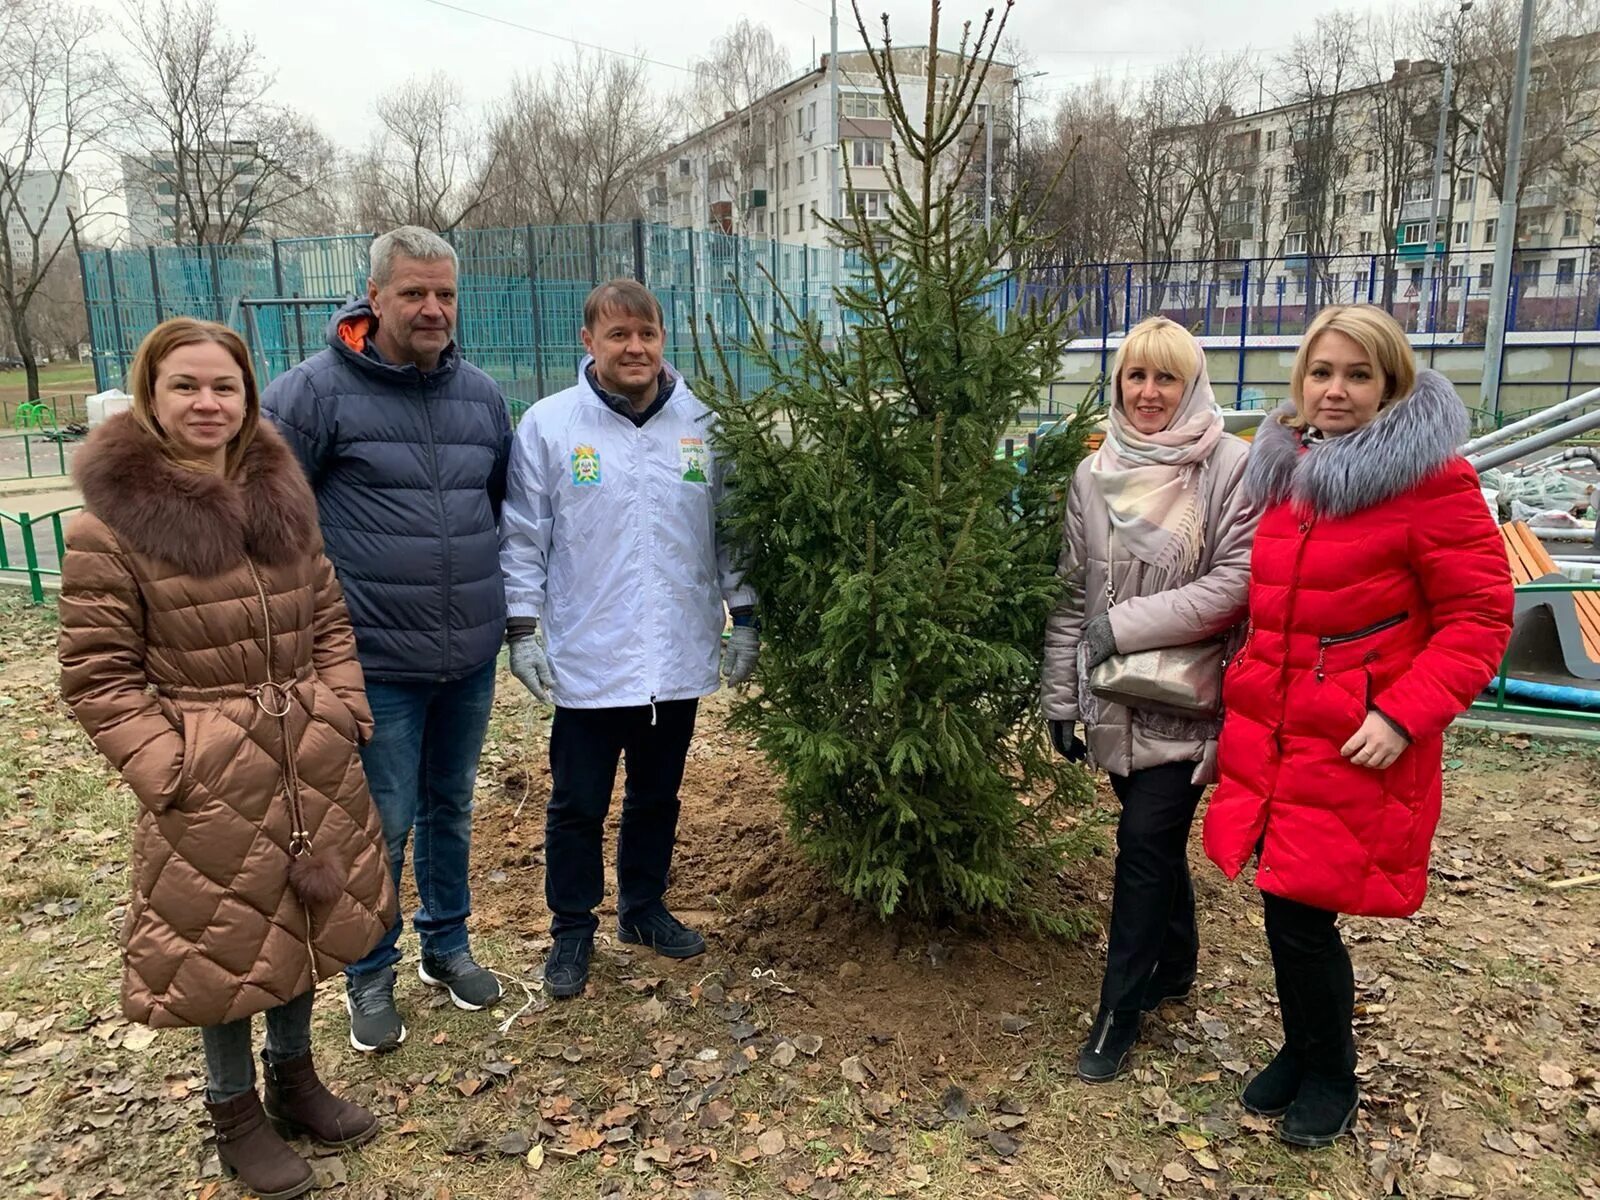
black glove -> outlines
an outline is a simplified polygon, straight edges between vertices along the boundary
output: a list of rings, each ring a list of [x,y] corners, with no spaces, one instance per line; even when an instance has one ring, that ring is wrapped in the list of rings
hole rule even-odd
[[[1087,745],[1076,734],[1073,722],[1052,720],[1049,724],[1051,742],[1056,751],[1068,762],[1079,763],[1085,762],[1087,758]]]

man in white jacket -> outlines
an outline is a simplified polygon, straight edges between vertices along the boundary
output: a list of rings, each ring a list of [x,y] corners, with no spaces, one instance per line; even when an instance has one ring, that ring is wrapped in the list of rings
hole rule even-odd
[[[664,331],[661,306],[647,289],[632,280],[616,280],[593,289],[585,303],[582,339],[587,352],[575,386],[535,403],[516,430],[502,520],[501,563],[506,585],[511,671],[538,700],[556,707],[550,737],[552,787],[546,818],[546,896],[554,943],[543,972],[550,995],[569,998],[584,991],[603,886],[602,837],[619,758],[625,761],[624,799],[617,855],[619,937],[670,957],[687,958],[704,952],[705,939],[672,916],[663,903],[679,813],[678,792],[700,697],[716,691],[726,605],[734,623],[723,668],[731,685],[745,682],[754,671],[759,647],[754,601],[718,535],[716,518],[726,468],[717,454],[711,413],[662,359]]]

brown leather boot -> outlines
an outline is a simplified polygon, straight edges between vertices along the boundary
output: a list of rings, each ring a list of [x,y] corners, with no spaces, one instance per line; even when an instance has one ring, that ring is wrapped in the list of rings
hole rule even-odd
[[[221,1103],[205,1102],[215,1130],[218,1154],[224,1177],[237,1177],[260,1200],[288,1200],[302,1195],[313,1187],[313,1173],[307,1163],[287,1145],[267,1120],[258,1094],[253,1090]]]
[[[377,1117],[366,1109],[333,1095],[316,1075],[310,1052],[282,1062],[272,1062],[263,1054],[267,1116],[283,1137],[306,1135],[323,1146],[344,1148],[360,1145],[376,1135],[379,1125]]]

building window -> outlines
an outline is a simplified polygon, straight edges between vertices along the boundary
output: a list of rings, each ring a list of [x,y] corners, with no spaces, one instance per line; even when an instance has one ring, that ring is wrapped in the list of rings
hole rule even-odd
[[[817,126],[817,102],[814,101],[809,104],[809,126],[813,131]]]
[[[1399,244],[1403,246],[1422,245],[1427,241],[1427,222],[1408,222],[1402,226]]]
[[[1560,285],[1570,285],[1575,282],[1576,265],[1577,259],[1568,257],[1557,260],[1556,283]]]
[[[1356,273],[1355,282],[1354,296],[1358,299],[1368,291],[1370,276],[1366,270]]]
[[[791,185],[790,168],[789,164],[786,160],[783,165],[783,187],[785,191],[789,190]]]
[[[1333,207],[1333,218],[1337,220],[1344,215],[1346,204],[1346,197],[1342,194],[1338,194],[1334,196]]]
[[[1540,280],[1542,272],[1542,260],[1535,259],[1524,262],[1522,273],[1523,278],[1528,286],[1537,286]]]
[[[1420,267],[1412,267],[1410,274],[1410,283],[1413,288],[1420,289],[1423,278],[1423,269]]]
[[[805,228],[804,219],[804,206],[799,204],[796,208],[796,223],[798,232],[803,232]]]
[[[1404,186],[1403,199],[1408,202],[1432,200],[1433,192],[1433,180],[1429,178],[1408,180]]]
[[[1485,221],[1485,228],[1484,245],[1494,245],[1496,241],[1498,223],[1498,219],[1489,219]]]
[[[884,165],[886,143],[881,140],[852,140],[849,144],[851,165],[855,167],[880,167]]]
[[[1284,238],[1284,253],[1289,256],[1304,255],[1306,251],[1306,235],[1302,233],[1291,233]]]
[[[1464,265],[1458,262],[1451,264],[1449,271],[1449,287],[1453,289],[1460,286],[1464,275]]]
[[[1369,190],[1363,193],[1362,204],[1362,211],[1364,215],[1371,215],[1376,212],[1377,194],[1375,190]]]
[[[1366,172],[1370,173],[1377,170],[1377,152],[1369,150],[1365,155],[1365,168]]]
[[[1266,151],[1271,152],[1276,149],[1277,139],[1277,130],[1268,130],[1266,140]]]
[[[882,119],[885,114],[884,102],[881,96],[856,93],[847,93],[841,97],[841,116],[851,119]]]
[[[852,207],[869,220],[883,219],[889,215],[890,205],[890,193],[883,191],[853,191],[849,193],[841,193],[841,210],[848,212]]]
[[[1263,182],[1263,193],[1270,193],[1272,189],[1274,177],[1274,168],[1268,167],[1264,169]]]
[[[1454,240],[1455,244],[1466,244],[1470,238],[1470,228],[1468,223],[1463,221],[1455,223]]]
[[[803,156],[796,158],[796,183],[802,186],[805,181],[805,161]]]
[[[1563,237],[1575,237],[1580,236],[1580,215],[1577,211],[1569,210],[1565,212],[1563,226]]]
[[[811,156],[811,179],[815,182],[819,177],[818,165],[819,159],[819,151],[812,151]]]
[[[765,211],[758,211],[756,215],[756,233],[765,233]]]
[[[1373,248],[1373,240],[1374,236],[1371,231],[1362,231],[1359,236],[1359,248],[1361,252],[1370,253]]]
[[[1488,289],[1492,287],[1493,279],[1493,264],[1484,264],[1480,266],[1478,277],[1478,285],[1480,289]]]
[[[789,235],[791,231],[790,224],[790,214],[786,207],[783,211],[783,229],[782,231],[785,236]]]

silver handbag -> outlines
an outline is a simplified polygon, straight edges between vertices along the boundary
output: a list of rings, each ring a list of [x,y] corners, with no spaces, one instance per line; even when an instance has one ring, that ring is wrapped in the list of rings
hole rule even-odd
[[[1188,718],[1215,719],[1222,711],[1221,685],[1226,651],[1222,638],[1200,642],[1111,656],[1089,672],[1089,689],[1101,700],[1131,708],[1161,711]],[[1111,578],[1112,561],[1111,536],[1108,532],[1106,595],[1108,612],[1117,600]]]
[[[1157,709],[1192,718],[1216,718],[1221,712],[1221,685],[1225,646],[1216,640],[1112,656],[1090,671],[1089,682],[1092,693],[1101,700],[1136,709]]]

